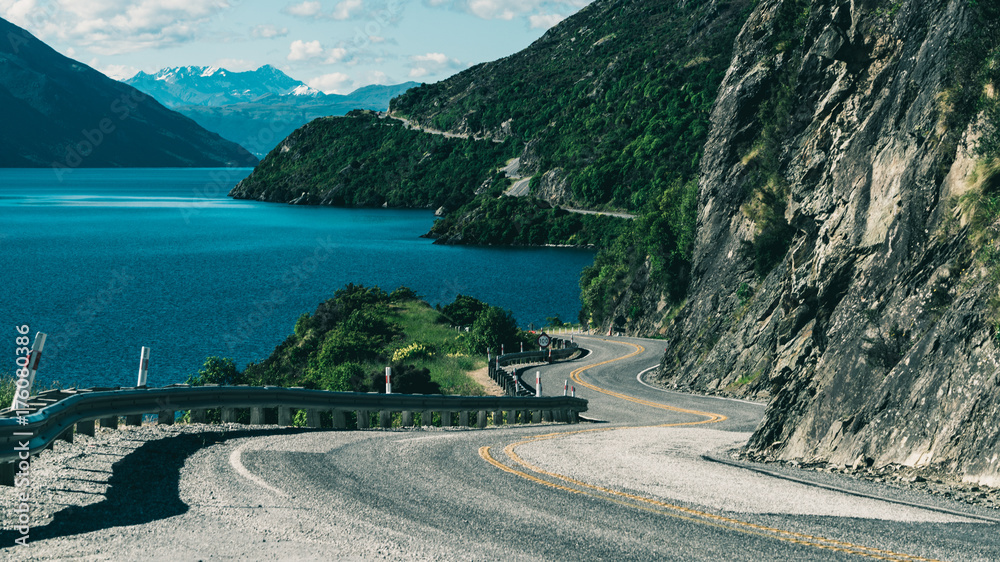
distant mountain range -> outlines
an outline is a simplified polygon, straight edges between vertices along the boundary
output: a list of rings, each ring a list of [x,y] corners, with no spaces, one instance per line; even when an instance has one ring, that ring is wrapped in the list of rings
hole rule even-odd
[[[258,159],[236,144],[204,129],[193,121],[165,107],[151,97],[132,87],[113,80],[84,64],[61,55],[23,29],[0,18],[0,92],[0,167],[54,167],[60,169],[83,167],[212,167],[232,165],[254,166]]]
[[[343,115],[354,109],[386,110],[392,98],[419,84],[412,82],[388,86],[374,85],[361,88],[347,95],[328,95],[292,78],[270,64],[252,71],[236,72],[216,67],[192,66],[165,68],[153,74],[141,72],[124,82],[152,96],[163,104],[191,118],[204,127],[240,144],[258,156],[263,156],[294,130],[320,116]]]

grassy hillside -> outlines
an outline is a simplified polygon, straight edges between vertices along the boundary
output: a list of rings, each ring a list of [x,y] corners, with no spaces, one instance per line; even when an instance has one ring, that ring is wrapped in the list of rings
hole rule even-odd
[[[247,384],[257,386],[269,385],[341,391],[384,392],[384,368],[391,365],[394,369],[393,390],[400,393],[481,395],[485,390],[467,374],[486,366],[486,354],[489,349],[495,353],[502,343],[511,349],[530,339],[518,329],[511,313],[464,296],[442,310],[435,310],[406,287],[388,293],[378,288],[349,285],[335,293],[334,297],[320,304],[314,313],[302,315],[289,336],[263,362],[250,364],[240,373],[231,359],[208,358],[200,372],[188,381],[193,384]],[[453,325],[471,325],[468,332],[456,330]]]

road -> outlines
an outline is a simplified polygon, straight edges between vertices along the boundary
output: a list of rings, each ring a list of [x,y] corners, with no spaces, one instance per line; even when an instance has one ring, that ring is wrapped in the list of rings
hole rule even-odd
[[[485,430],[251,431],[233,433],[211,446],[195,447],[180,456],[178,476],[144,484],[173,508],[158,512],[125,505],[103,505],[101,513],[118,508],[134,515],[113,517],[114,526],[57,525],[19,553],[21,558],[72,557],[127,559],[290,558],[305,559],[509,560],[856,560],[864,557],[891,560],[1000,560],[1000,543],[996,523],[908,505],[901,492],[849,482],[832,482],[853,489],[851,494],[803,484],[703,459],[702,454],[723,452],[744,443],[764,411],[758,404],[668,392],[644,385],[636,376],[658,362],[663,343],[652,340],[577,338],[592,353],[575,361],[538,368],[546,394],[560,392],[567,378],[589,402],[591,423],[493,428]],[[883,495],[891,502],[864,496]]]

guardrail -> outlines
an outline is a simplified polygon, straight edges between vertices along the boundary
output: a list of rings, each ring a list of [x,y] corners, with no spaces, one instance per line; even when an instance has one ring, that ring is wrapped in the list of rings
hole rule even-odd
[[[329,412],[334,429],[347,429],[350,420],[361,430],[372,426],[391,427],[394,413],[399,413],[399,424],[405,427],[415,425],[417,415],[421,426],[431,426],[436,420],[443,427],[454,425],[456,415],[460,426],[471,427],[469,414],[475,414],[475,427],[484,428],[491,420],[494,425],[549,421],[577,423],[579,413],[587,410],[587,400],[568,397],[482,397],[341,392],[274,387],[172,385],[161,388],[94,389],[43,393],[28,400],[27,415],[18,416],[6,409],[0,418],[0,484],[13,485],[15,472],[23,459],[50,447],[58,437],[72,441],[74,425],[79,433],[94,435],[94,421],[100,420],[102,427],[117,427],[121,415],[132,425],[140,425],[143,414],[157,414],[160,424],[173,424],[177,411],[190,410],[192,421],[203,420],[207,409],[222,409],[222,421],[236,421],[235,409],[250,408],[250,424],[263,424],[265,408],[278,408],[278,425],[292,426],[292,409],[305,409],[307,427],[320,427],[321,414]]]
[[[509,353],[495,357],[489,362],[489,376],[505,391],[508,396],[535,396],[535,391],[534,387],[520,380],[516,368],[512,373],[502,368],[519,363],[548,362],[567,358],[581,350],[576,343],[555,337],[552,341],[552,347],[546,350]]]

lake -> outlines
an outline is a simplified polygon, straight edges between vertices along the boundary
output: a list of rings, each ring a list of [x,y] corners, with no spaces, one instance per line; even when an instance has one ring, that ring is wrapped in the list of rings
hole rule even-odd
[[[16,325],[49,334],[37,379],[42,385],[54,380],[71,386],[135,385],[141,346],[151,347],[148,384],[155,387],[182,381],[199,368],[207,356],[233,357],[239,366],[264,359],[292,330],[296,319],[349,283],[392,289],[407,285],[432,304],[449,304],[460,292],[512,311],[523,327],[555,315],[575,321],[580,308],[578,276],[594,260],[592,251],[554,248],[523,249],[439,246],[421,237],[435,220],[430,211],[310,207],[232,200],[225,195],[250,169],[77,169],[58,179],[52,170],[0,169],[0,260],[5,286],[0,302],[0,348],[7,358],[0,372],[14,372]]]

